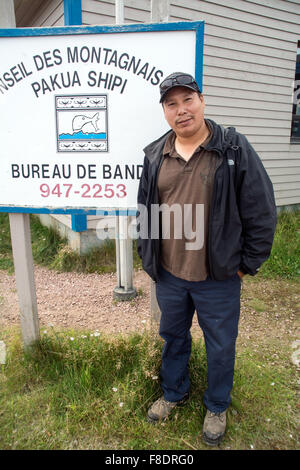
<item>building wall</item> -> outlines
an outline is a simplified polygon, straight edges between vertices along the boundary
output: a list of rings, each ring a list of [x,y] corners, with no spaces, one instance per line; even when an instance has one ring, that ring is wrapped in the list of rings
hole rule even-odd
[[[206,115],[226,126],[232,125],[245,134],[259,154],[273,182],[276,196],[277,205],[300,204],[300,144],[290,144],[293,84],[295,69],[297,43],[300,38],[300,1],[269,0],[264,2],[257,0],[207,0],[203,1],[191,0],[172,0],[170,21],[189,20],[205,20],[204,72],[204,93],[207,105]]]
[[[101,24],[115,24],[115,0],[107,0],[103,1],[93,0],[82,0],[82,23],[86,25]],[[151,0],[125,0],[124,3],[125,8],[124,13],[124,23],[131,23],[150,22]]]
[[[64,26],[64,0],[48,0],[44,2],[44,3],[37,13],[33,19],[32,24],[33,27]]]
[[[224,126],[232,125],[245,134],[259,154],[273,182],[278,206],[300,204],[300,144],[290,144],[292,110],[293,81],[295,76],[297,42],[300,38],[300,0],[170,0],[170,21],[190,21],[205,20],[205,28],[203,91],[206,101],[206,115]],[[115,23],[115,0],[82,0],[82,18],[85,25]],[[63,0],[49,0],[33,20],[33,26],[63,26]],[[125,0],[125,23],[150,22],[151,0]]]

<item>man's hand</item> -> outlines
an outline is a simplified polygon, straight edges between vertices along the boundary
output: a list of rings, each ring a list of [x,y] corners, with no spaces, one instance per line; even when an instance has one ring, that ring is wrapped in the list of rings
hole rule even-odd
[[[241,279],[242,279],[245,274],[239,270],[238,270],[237,274],[238,274]]]

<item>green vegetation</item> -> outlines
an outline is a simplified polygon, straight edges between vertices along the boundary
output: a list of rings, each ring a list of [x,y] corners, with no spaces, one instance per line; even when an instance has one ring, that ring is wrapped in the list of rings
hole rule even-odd
[[[278,221],[272,249],[271,255],[267,262],[263,264],[260,273],[263,277],[278,277],[288,279],[300,278],[300,211],[289,211],[280,213],[278,217]]]
[[[10,235],[9,225],[8,218],[8,214],[4,213],[0,213],[0,269],[5,269],[11,272],[13,268],[12,253]]]
[[[161,340],[145,335],[107,337],[97,332],[85,331],[60,331],[49,328],[42,330],[42,340],[30,351],[24,354],[18,334],[15,330],[3,332],[2,336],[8,344],[9,357],[0,374],[1,389],[0,398],[0,449],[184,449],[189,450],[206,448],[201,437],[201,430],[205,412],[202,402],[203,393],[206,387],[206,369],[204,344],[201,340],[195,341],[190,364],[191,382],[191,397],[187,405],[174,411],[173,418],[164,423],[155,425],[148,423],[145,417],[149,404],[160,395],[158,376],[160,364]],[[282,348],[278,351],[277,344],[263,344],[256,350],[249,345],[238,353],[232,403],[228,412],[228,430],[220,449],[299,449],[299,435],[294,411],[296,406],[296,382],[295,373],[287,359],[287,351]]]

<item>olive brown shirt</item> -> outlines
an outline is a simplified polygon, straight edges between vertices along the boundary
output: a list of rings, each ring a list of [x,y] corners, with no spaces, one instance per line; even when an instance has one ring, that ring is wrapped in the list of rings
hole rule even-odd
[[[212,132],[207,121],[210,132],[209,136],[195,151],[188,161],[178,154],[175,147],[176,134],[172,131],[167,139],[163,150],[164,158],[158,177],[158,185],[160,209],[162,213],[161,262],[162,267],[175,276],[190,281],[199,281],[204,280],[208,277],[207,254],[207,243],[209,215],[215,171],[220,163],[216,153],[205,149],[212,136]]]

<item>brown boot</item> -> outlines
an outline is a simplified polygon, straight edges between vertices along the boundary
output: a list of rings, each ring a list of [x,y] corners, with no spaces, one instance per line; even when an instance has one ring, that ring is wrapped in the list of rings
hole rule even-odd
[[[188,395],[182,399],[182,400],[174,402],[170,402],[166,400],[165,400],[163,396],[161,397],[153,403],[151,407],[149,408],[147,418],[149,422],[152,422],[163,421],[167,419],[173,409],[178,406],[182,406],[186,401],[188,399]]]
[[[214,413],[208,410],[204,421],[203,430],[203,438],[206,444],[211,446],[215,446],[219,444],[224,436],[226,427],[226,411],[219,413]]]

